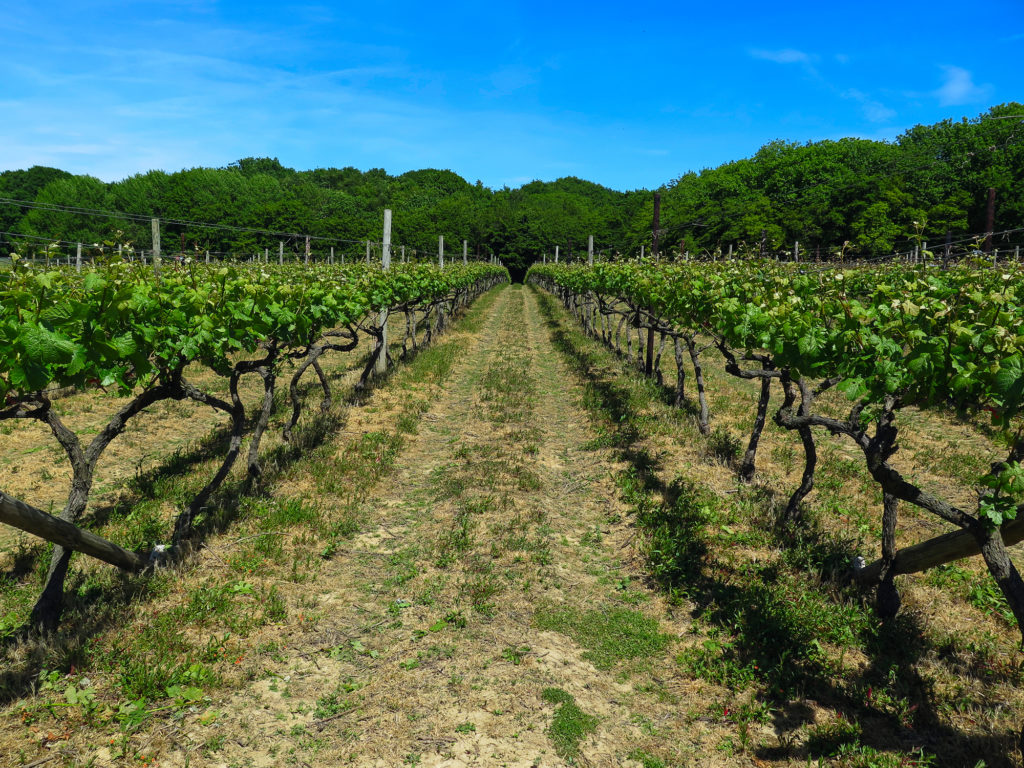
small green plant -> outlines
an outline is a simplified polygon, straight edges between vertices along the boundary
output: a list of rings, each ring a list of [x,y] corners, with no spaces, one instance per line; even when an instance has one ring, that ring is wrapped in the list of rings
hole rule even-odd
[[[84,717],[89,718],[97,708],[98,704],[96,700],[96,691],[91,685],[89,679],[83,678],[79,683],[80,687],[73,684],[67,686],[64,692],[64,697],[68,706],[75,707],[79,707]]]
[[[123,732],[127,733],[131,733],[138,729],[149,717],[151,713],[147,706],[146,699],[135,699],[137,700],[121,703],[115,716]]]
[[[352,709],[354,705],[347,699],[343,697],[336,691],[319,698],[315,709],[313,715],[315,719],[320,720],[326,719]]]
[[[202,689],[196,686],[171,685],[166,690],[167,696],[172,699],[172,707],[176,709],[182,709],[186,707],[203,701],[204,697]]]
[[[641,749],[636,749],[629,753],[628,759],[640,762],[644,768],[668,768],[667,764],[659,758]]]
[[[841,713],[837,713],[835,717],[813,726],[809,728],[806,743],[808,753],[813,757],[831,756],[837,754],[841,746],[855,744],[859,741],[861,734],[861,728],[859,723],[845,717]]]
[[[986,575],[973,584],[967,592],[967,601],[973,606],[986,613],[999,617],[1010,626],[1015,626],[1015,620],[1005,596],[993,580]]]
[[[585,738],[596,731],[599,719],[582,711],[569,693],[559,688],[545,688],[541,696],[543,702],[558,705],[547,733],[558,755],[572,764],[580,754],[580,745]]]
[[[742,448],[740,440],[723,427],[715,428],[707,438],[706,451],[708,458],[724,464],[734,464],[739,456]]]
[[[502,658],[516,666],[521,665],[531,649],[528,645],[506,647],[501,654]]]

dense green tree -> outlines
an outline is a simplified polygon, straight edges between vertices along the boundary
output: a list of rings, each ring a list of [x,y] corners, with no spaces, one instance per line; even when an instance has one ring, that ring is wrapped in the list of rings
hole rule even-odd
[[[54,241],[80,242],[90,245],[103,243],[114,228],[108,218],[60,210],[39,208],[28,210],[18,225],[21,232],[28,235],[50,239]],[[105,203],[107,184],[91,176],[67,176],[54,179],[43,187],[35,197],[35,201],[46,206],[66,206],[102,210]],[[61,254],[66,255],[70,245],[60,250]]]
[[[11,170],[0,173],[0,197],[25,201],[33,201],[44,187],[54,180],[71,177],[69,173],[58,169],[42,166],[34,166],[26,170]],[[14,232],[25,213],[25,208],[9,203],[0,203],[0,232]]]
[[[224,168],[195,168],[172,173],[153,171],[110,184],[44,167],[0,173],[0,197],[127,212],[139,218],[86,216],[0,204],[0,230],[54,239],[130,243],[147,249],[151,241],[149,216],[164,220],[165,250],[185,249],[251,253],[284,244],[288,254],[301,254],[309,234],[315,254],[332,246],[351,257],[365,253],[364,241],[379,241],[385,206],[394,210],[393,240],[421,258],[436,259],[438,236],[444,236],[448,258],[460,258],[463,239],[473,255],[502,254],[513,269],[520,270],[559,247],[562,259],[583,258],[591,234],[599,256],[631,255],[652,247],[653,198],[650,190],[621,192],[575,177],[492,190],[447,170],[425,169],[392,176],[382,169],[328,168],[295,172],[276,159],[247,157]],[[995,231],[1020,229],[1024,214],[1024,105],[1010,102],[973,118],[912,127],[892,143],[850,138],[807,143],[771,141],[750,157],[682,175],[661,188],[660,250],[669,256],[683,249],[695,255],[713,256],[730,249],[790,251],[798,240],[805,255],[826,257],[839,251],[878,255],[925,241],[940,246],[948,231],[959,240],[984,231],[987,188],[996,189]],[[1018,235],[996,238],[998,244],[1024,239]]]

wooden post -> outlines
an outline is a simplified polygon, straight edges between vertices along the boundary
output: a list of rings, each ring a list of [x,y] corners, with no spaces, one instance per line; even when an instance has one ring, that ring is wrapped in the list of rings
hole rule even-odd
[[[155,274],[159,279],[161,258],[160,253],[160,224],[158,218],[152,218],[151,223],[153,254],[153,265]]]
[[[794,261],[798,263],[800,262],[799,255],[799,241],[795,241],[794,246]]]
[[[81,271],[82,263],[82,243],[78,241],[76,252],[76,271],[79,272]]]
[[[728,259],[731,261],[733,257],[733,244],[731,243],[729,244],[728,255]]]
[[[443,235],[439,235],[438,244],[438,261],[439,267],[444,268],[444,239]]]
[[[389,310],[385,308],[380,310],[378,318],[378,326],[381,332],[380,341],[381,348],[375,363],[375,375],[382,376],[387,370],[387,352],[388,342],[387,325]],[[383,271],[389,271],[391,263],[391,243],[392,209],[384,209],[384,215],[381,262]]]
[[[401,246],[401,260],[403,264],[406,263],[406,258],[405,245]]]
[[[594,253],[594,240],[593,235],[588,235],[588,265],[593,267]]]
[[[334,250],[334,246],[330,246],[330,253],[329,262],[332,266],[334,263],[335,257]]]
[[[557,264],[559,261],[559,246],[557,245],[556,244],[555,249],[554,262]]]
[[[306,234],[305,241],[305,262],[308,266],[310,259],[310,252],[311,254],[310,245],[310,236]]]
[[[952,237],[951,230],[947,229],[944,251],[943,262],[943,267],[946,268],[950,259],[951,255],[951,239]]]
[[[210,261],[210,251],[206,249],[205,254],[205,261],[208,265]]]
[[[645,244],[641,243],[640,252],[640,259],[643,260],[645,253]]]
[[[269,248],[265,247],[264,252],[264,263],[270,264],[269,263]]]
[[[466,264],[467,262],[467,241],[464,239],[462,242],[463,249],[462,247],[463,263]]]

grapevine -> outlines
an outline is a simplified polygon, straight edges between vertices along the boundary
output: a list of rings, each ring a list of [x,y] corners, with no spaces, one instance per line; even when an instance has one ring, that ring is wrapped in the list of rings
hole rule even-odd
[[[816,454],[813,433],[821,429],[850,438],[863,455],[868,470],[884,497],[882,559],[855,574],[860,581],[879,584],[879,613],[890,616],[900,606],[892,577],[979,551],[1024,631],[1024,583],[1010,561],[1005,546],[1024,537],[1021,465],[1024,453],[1024,268],[961,264],[946,269],[906,264],[809,271],[771,261],[735,261],[709,264],[632,262],[534,266],[529,279],[557,294],[589,332],[612,344],[609,318],[617,315],[636,327],[686,340],[695,369],[699,372],[696,338],[704,338],[721,354],[727,373],[762,382],[757,416],[740,475],[752,478],[758,437],[773,387],[782,389],[782,401],[774,415],[775,424],[798,433],[805,452],[805,470],[782,518],[788,526],[799,520],[802,501],[813,488]],[[977,481],[979,500],[974,509],[964,509],[909,482],[889,461],[898,448],[898,413],[907,408],[951,408],[966,414],[986,412],[1009,452]],[[898,502],[914,504],[961,530],[897,553],[894,541]],[[815,398],[833,386],[843,391],[853,404],[846,419],[827,416],[815,409]]]
[[[193,535],[197,517],[239,458],[244,437],[250,436],[246,469],[253,479],[260,477],[259,448],[271,415],[278,376],[286,360],[302,360],[289,382],[292,416],[284,431],[287,440],[301,412],[298,387],[302,375],[312,367],[324,391],[323,408],[330,408],[331,392],[318,360],[327,352],[353,350],[361,333],[376,340],[360,382],[364,386],[379,356],[385,353],[380,315],[396,309],[411,317],[421,312],[428,336],[443,328],[446,318],[508,275],[505,268],[486,264],[454,264],[445,269],[423,264],[398,264],[388,270],[367,266],[212,266],[191,262],[166,266],[157,276],[143,265],[119,262],[81,272],[70,269],[41,269],[16,261],[11,270],[0,274],[0,419],[32,419],[46,424],[66,455],[73,471],[71,489],[58,521],[74,526],[88,505],[95,469],[105,450],[133,418],[162,399],[191,399],[229,415],[230,444],[214,477],[176,517],[172,545],[175,552]],[[68,388],[113,391],[129,399],[88,444],[67,426],[52,406],[51,392]],[[75,539],[66,529],[55,550],[44,590],[33,612],[33,623],[53,626],[59,618],[64,577],[71,553],[64,545]],[[239,394],[239,381],[254,374],[263,382],[263,396],[254,426],[247,434],[245,405]],[[186,374],[198,366],[227,380],[227,399],[195,385]],[[2,495],[4,521],[24,525],[30,506]],[[122,551],[114,558],[121,567],[139,567],[146,562]],[[28,530],[39,535],[57,525],[36,509],[38,525]]]

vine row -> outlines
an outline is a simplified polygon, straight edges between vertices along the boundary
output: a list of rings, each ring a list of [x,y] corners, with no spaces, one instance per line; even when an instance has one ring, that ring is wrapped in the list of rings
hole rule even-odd
[[[863,584],[876,586],[876,609],[883,618],[895,615],[901,602],[893,577],[980,553],[1024,633],[1024,584],[1006,549],[1024,538],[1024,272],[1017,264],[994,270],[990,264],[960,264],[944,269],[934,265],[893,264],[852,269],[802,270],[797,266],[757,260],[707,264],[640,262],[535,265],[527,278],[557,295],[589,334],[612,346],[632,357],[635,332],[637,364],[649,375],[659,376],[667,339],[673,341],[677,368],[676,403],[683,403],[687,358],[696,382],[699,429],[707,435],[710,417],[702,369],[709,352],[719,358],[730,375],[760,383],[756,416],[739,472],[744,481],[753,478],[759,439],[768,415],[772,394],[781,390],[781,400],[772,417],[777,426],[798,433],[805,455],[800,485],[793,490],[778,523],[790,531],[802,521],[805,499],[813,489],[817,459],[815,435],[822,430],[851,440],[883,496],[881,557],[869,565],[858,557],[851,574]],[[968,509],[907,479],[891,462],[904,424],[898,416],[908,409],[952,409],[963,415],[989,413],[997,441],[1006,448],[1006,456],[976,480],[977,504]],[[954,527],[950,533],[905,549],[895,549],[899,503],[917,506]],[[851,406],[840,418],[819,407],[818,398],[833,387],[845,393]]]
[[[282,433],[288,441],[302,411],[299,382],[312,369],[322,392],[321,411],[331,408],[333,392],[321,364],[324,354],[354,350],[362,334],[374,342],[357,386],[361,388],[390,361],[386,339],[387,318],[393,313],[404,313],[407,325],[401,353],[405,357],[444,329],[449,319],[485,291],[509,278],[504,267],[481,263],[453,264],[445,268],[424,264],[399,264],[385,270],[376,266],[293,265],[211,266],[194,262],[169,265],[157,276],[142,265],[116,261],[81,273],[71,269],[43,269],[16,261],[11,270],[0,272],[0,419],[36,420],[46,426],[66,456],[73,472],[70,489],[61,514],[53,517],[0,491],[0,520],[56,543],[45,584],[29,622],[54,629],[60,618],[64,582],[73,549],[84,552],[128,570],[141,570],[155,560],[181,556],[194,532],[197,518],[229,475],[248,437],[246,469],[253,482],[261,477],[260,446],[272,414],[279,380],[289,362],[294,366],[287,384],[292,410]],[[107,448],[132,419],[154,404],[167,399],[195,401],[229,417],[229,445],[214,476],[176,516],[170,547],[132,553],[77,526],[89,503],[96,467]],[[54,393],[69,388],[114,392],[127,400],[89,441],[71,429],[53,406]],[[256,376],[264,391],[255,418],[248,418],[239,388],[242,378]],[[195,371],[208,371],[227,386],[197,386]]]

